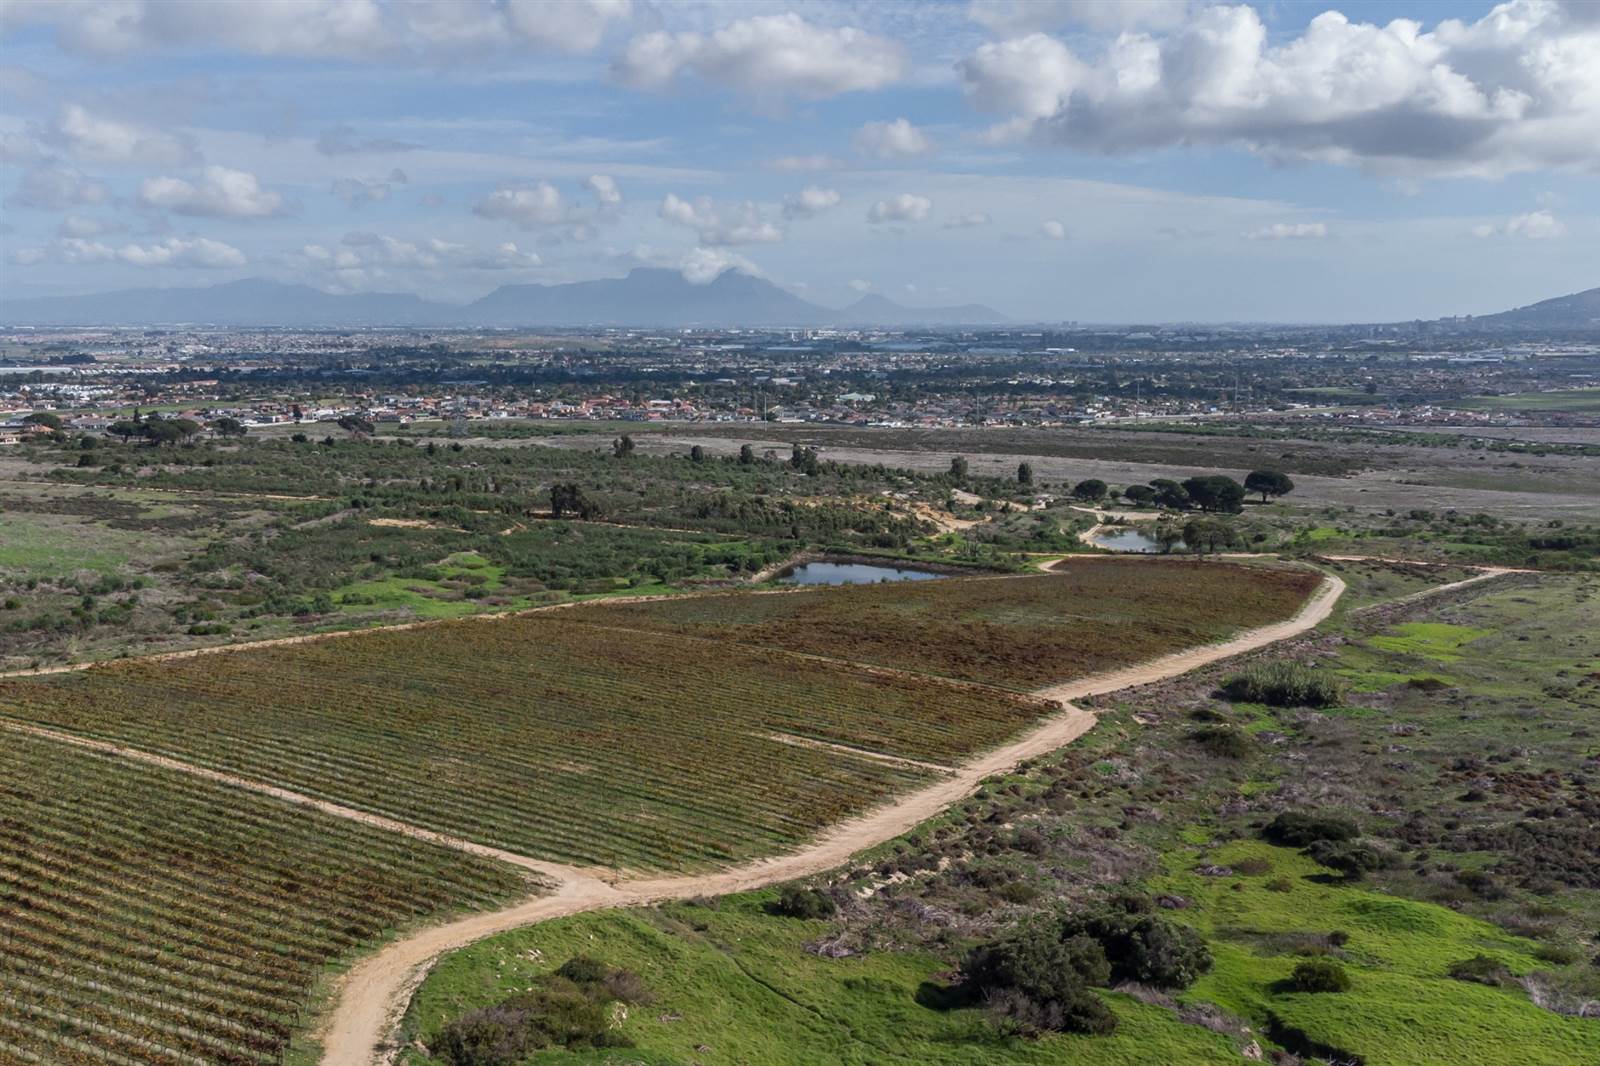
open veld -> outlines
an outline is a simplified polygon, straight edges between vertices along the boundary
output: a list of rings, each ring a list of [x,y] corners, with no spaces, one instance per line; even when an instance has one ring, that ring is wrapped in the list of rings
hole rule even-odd
[[[305,1029],[308,992],[332,964],[344,962],[392,931],[438,919],[464,907],[486,908],[528,893],[529,885],[509,867],[172,772],[6,731],[0,747],[0,1062],[260,1066],[280,1062],[293,1034]]]
[[[1260,655],[1340,677],[1349,687],[1331,707],[1272,706],[1223,697],[1220,687],[1240,666],[1219,666],[1094,701],[1100,725],[1075,744],[987,782],[973,798],[813,883],[838,907],[830,917],[784,917],[775,891],[558,919],[482,941],[440,962],[413,1000],[405,1032],[432,1047],[445,1024],[542,982],[564,961],[580,954],[636,974],[654,998],[616,1023],[633,1048],[571,1056],[571,1062],[796,1066],[809,1063],[1108,1064],[1241,1062],[1241,1052],[1286,1061],[1364,1062],[1370,1066],[1496,1066],[1508,1062],[1588,1066],[1600,1041],[1594,930],[1600,927],[1600,867],[1596,867],[1594,724],[1600,709],[1600,581],[1590,576],[1506,574],[1426,598],[1416,592],[1461,578],[1457,571],[1385,563],[1339,562],[1351,604],[1302,641]],[[1050,1034],[1030,1039],[988,1024],[983,1002],[966,996],[951,975],[970,946],[1045,916],[1130,890],[1157,900],[1157,913],[1200,934],[1210,949],[1212,968],[1181,994],[1133,984],[1099,994],[1119,1023],[1113,1035]],[[1362,877],[1323,865],[1301,848],[1263,840],[1263,826],[1284,809],[1351,820],[1380,861]],[[1351,982],[1345,992],[1297,991],[1290,975],[1308,958],[1336,962]],[[413,1047],[413,1063],[447,1063]]]

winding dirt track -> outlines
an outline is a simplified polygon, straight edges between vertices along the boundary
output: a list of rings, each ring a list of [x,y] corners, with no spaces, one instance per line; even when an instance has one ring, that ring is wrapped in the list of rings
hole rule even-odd
[[[859,851],[893,839],[967,796],[986,778],[1070,743],[1094,725],[1095,717],[1066,701],[1169,679],[1196,668],[1305,633],[1327,619],[1346,586],[1330,574],[1292,619],[1246,632],[1227,641],[1165,656],[1145,663],[1041,690],[1036,695],[1063,702],[1063,709],[1016,740],[964,763],[951,775],[891,803],[834,827],[802,850],[711,874],[607,881],[585,871],[562,870],[556,891],[495,912],[472,915],[391,943],[351,968],[339,987],[337,1004],[319,1035],[324,1047],[322,1066],[368,1066],[387,1059],[383,1046],[395,1030],[412,994],[434,960],[445,953],[494,934],[549,919],[595,910],[748,890],[838,867]]]

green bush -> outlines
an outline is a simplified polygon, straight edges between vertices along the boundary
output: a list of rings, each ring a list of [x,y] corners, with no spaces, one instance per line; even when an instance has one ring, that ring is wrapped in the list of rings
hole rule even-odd
[[[1383,855],[1371,846],[1352,841],[1315,840],[1307,847],[1306,852],[1318,864],[1340,871],[1348,881],[1359,881],[1366,873],[1379,869],[1383,864]]]
[[[1270,842],[1281,846],[1303,848],[1319,841],[1341,842],[1355,840],[1359,835],[1359,827],[1351,820],[1337,816],[1302,812],[1286,811],[1279,814],[1261,831],[1264,838]]]
[[[1105,1034],[1115,1030],[1116,1018],[1090,988],[1109,983],[1111,968],[1100,945],[1091,938],[1080,936],[1063,938],[1054,922],[1036,921],[1021,926],[1005,936],[970,952],[961,968],[961,982],[969,992],[982,996],[998,1028],[1024,1035],[1063,1031]]]
[[[1290,661],[1252,664],[1224,684],[1223,691],[1231,700],[1283,707],[1301,706],[1320,707],[1336,706],[1344,701],[1346,689],[1342,682],[1314,668]]]
[[[1335,960],[1325,957],[1309,959],[1296,965],[1291,976],[1291,984],[1296,991],[1311,993],[1338,993],[1348,991],[1351,986],[1351,981],[1343,966]]]
[[[650,995],[637,975],[584,956],[575,956],[534,987],[490,1007],[472,1011],[445,1025],[429,1043],[430,1054],[453,1066],[510,1066],[524,1061],[535,1051],[557,1047],[571,1049],[632,1047],[631,1040],[610,1028],[612,1002],[647,1003]]]
[[[1149,912],[1147,902],[1136,897],[1112,902],[1099,908],[1070,915],[1061,920],[1060,934],[1063,939],[1087,936],[1099,944],[1109,962],[1113,982],[1131,980],[1161,988],[1176,989],[1186,988],[1212,967],[1212,958],[1202,938],[1191,928],[1173,923]]]
[[[821,890],[794,885],[784,887],[772,909],[778,914],[789,917],[813,920],[825,919],[833,916],[837,912],[837,907],[833,899]]]
[[[1189,733],[1189,739],[1194,742],[1210,755],[1221,758],[1240,759],[1246,758],[1255,752],[1257,746],[1250,736],[1237,728],[1226,726],[1207,726]]]

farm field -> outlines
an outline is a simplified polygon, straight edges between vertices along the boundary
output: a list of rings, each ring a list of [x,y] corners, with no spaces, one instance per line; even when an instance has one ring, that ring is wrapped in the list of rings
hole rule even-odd
[[[571,609],[574,617],[624,629],[674,633],[731,644],[778,648],[1025,690],[1073,679],[1182,648],[1216,641],[1239,629],[1255,627],[1291,615],[1321,579],[1310,571],[1177,561],[1080,558],[1047,575],[841,587],[805,594],[726,594],[647,602],[597,603]]]
[[[1470,397],[1451,402],[1450,407],[1468,410],[1506,411],[1523,411],[1543,413],[1600,413],[1600,388],[1580,388],[1576,389]]]
[[[615,635],[564,617],[539,615],[232,653],[174,662],[117,664],[87,672],[0,684],[2,713],[120,741],[528,854],[589,865],[670,868],[733,860],[797,843],[815,830],[923,778],[926,771],[782,743],[773,733],[864,745],[909,758],[943,760],[998,741],[1049,709],[1047,704],[999,692],[909,677],[868,676],[771,652],[723,651],[669,636]]]
[[[126,662],[75,673],[0,681],[0,714],[121,742],[537,857],[619,869],[692,869],[779,851],[938,772],[920,763],[947,764],[1013,735],[1056,705],[1002,689],[795,655],[788,651],[599,625],[572,608],[490,621],[475,620],[163,662]],[[1135,661],[1294,612],[1307,577],[1209,566],[1230,577],[1227,596],[1215,588],[1210,629],[1164,621],[1184,603],[1181,596],[1144,606],[1146,634],[1134,640],[1127,601],[1108,595],[1080,602],[1051,628],[1053,662],[1036,655],[1028,674],[1042,681]],[[1055,587],[1073,588],[1069,576],[928,582],[948,591],[911,609],[948,613],[958,601],[1002,619],[1011,604],[1014,634],[1046,623]],[[734,604],[861,602],[830,591],[734,599]],[[910,627],[898,662],[943,667]],[[1275,614],[1239,591],[1258,584],[1275,590]],[[1135,572],[1176,573],[1165,564],[1121,563],[1124,587]],[[1103,624],[1128,634],[1115,648],[1100,643]],[[1074,639],[1094,649],[1092,660],[1070,652]],[[957,629],[945,624],[942,647],[954,647]],[[805,741],[864,749],[859,756]]]
[[[293,1034],[306,1024],[311,987],[329,968],[396,929],[429,921],[464,907],[487,908],[528,893],[529,885],[508,867],[179,774],[7,732],[0,751],[0,1061],[10,1063],[222,1064],[232,1066],[278,1063]]]

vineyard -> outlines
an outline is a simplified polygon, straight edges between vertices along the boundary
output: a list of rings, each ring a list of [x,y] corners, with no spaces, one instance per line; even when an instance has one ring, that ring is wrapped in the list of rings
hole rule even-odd
[[[1073,560],[1054,574],[987,580],[949,580],[835,588],[781,595],[733,594],[648,602],[590,605],[575,609],[579,617],[619,628],[685,634],[731,644],[773,647],[1029,690],[1221,639],[1238,630],[1281,620],[1294,612],[1321,580],[1312,572],[1190,562],[1087,558]]]
[[[350,955],[389,929],[432,919],[457,907],[488,907],[529,891],[522,879],[496,864],[188,777],[7,733],[0,756],[0,1063],[259,1066],[280,1063],[292,1033],[304,1025],[309,988],[330,963]]]
[[[1049,709],[1047,704],[996,690],[812,661],[782,652],[717,646],[670,635],[613,633],[557,612],[515,618],[461,621],[428,628],[156,663],[125,662],[75,674],[0,682],[0,713],[129,744],[526,854],[588,865],[656,869],[698,867],[778,851],[925,778],[928,770],[782,742],[796,737],[865,747],[910,759],[946,761],[1001,741]]]

